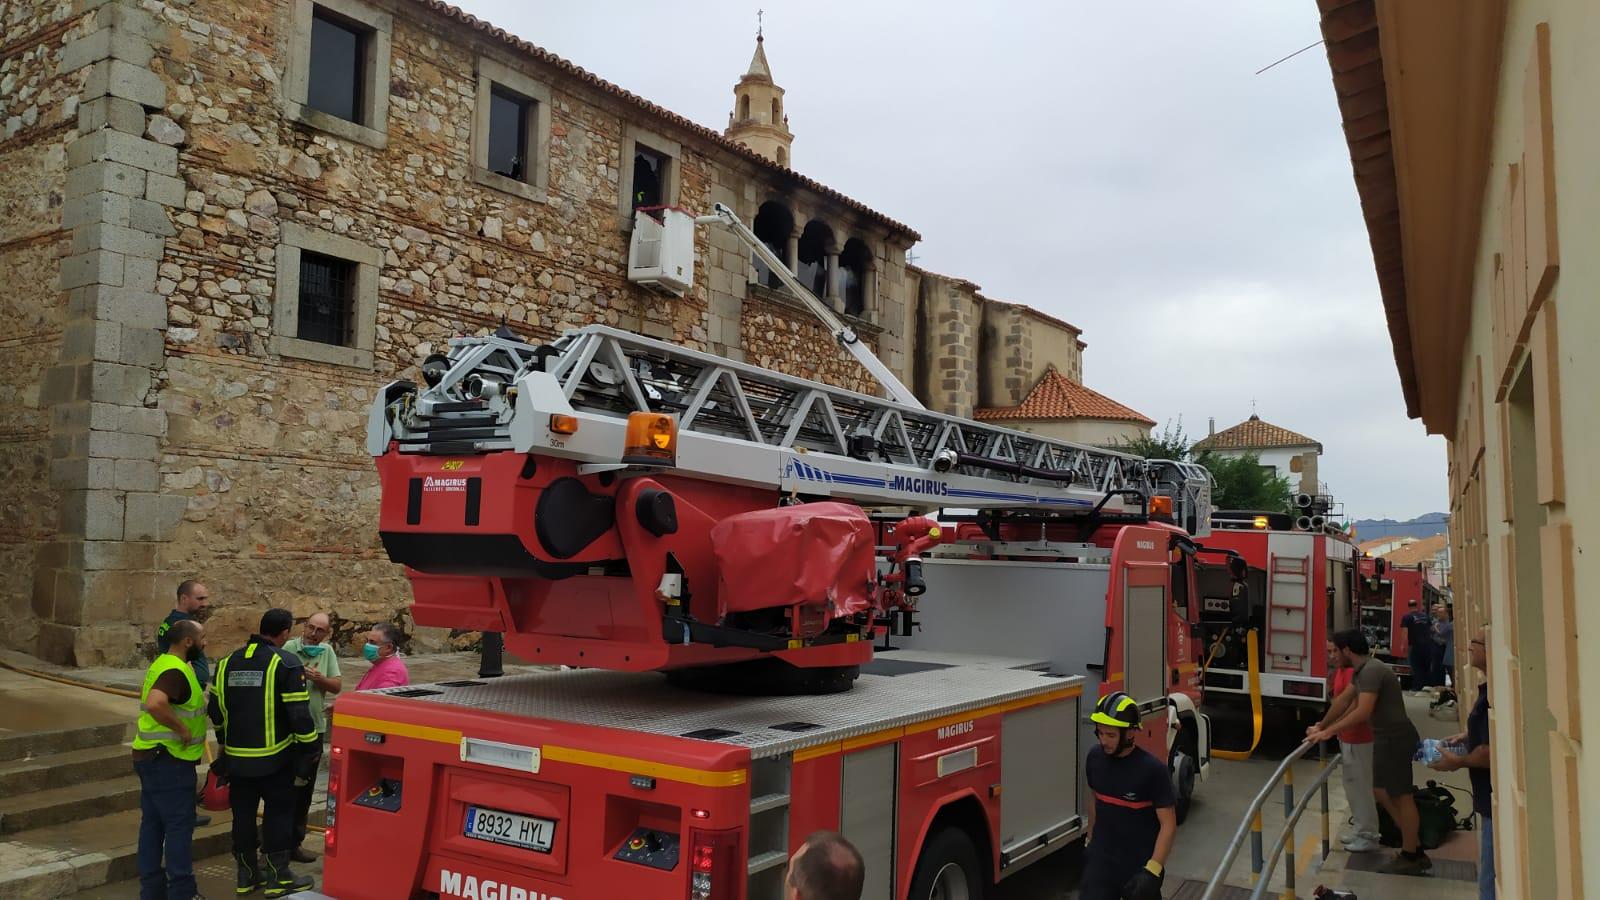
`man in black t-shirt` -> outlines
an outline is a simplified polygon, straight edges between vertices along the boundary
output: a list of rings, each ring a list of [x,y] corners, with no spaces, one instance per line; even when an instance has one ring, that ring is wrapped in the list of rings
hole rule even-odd
[[[1133,738],[1142,724],[1136,701],[1121,691],[1101,698],[1092,717],[1099,745],[1090,749],[1085,766],[1086,782],[1093,795],[1085,854],[1086,864],[1079,895],[1082,900],[1159,900],[1165,862],[1173,843],[1177,825],[1173,790],[1167,766],[1150,753],[1136,746]]]
[[[1450,744],[1463,743],[1466,751],[1463,756],[1447,750],[1441,752],[1441,759],[1432,765],[1434,769],[1447,772],[1467,767],[1472,788],[1474,812],[1480,817],[1479,900],[1494,900],[1496,893],[1493,829],[1488,689],[1486,680],[1479,683],[1477,700],[1468,717],[1466,731],[1447,740]],[[1469,646],[1470,664],[1486,676],[1488,628],[1484,626]]]
[[[178,586],[175,607],[157,628],[157,645],[159,653],[167,653],[170,643],[169,633],[173,623],[190,618],[202,624],[210,617],[210,595],[207,586],[195,580],[185,580]],[[189,661],[202,687],[208,685],[210,680],[209,665],[203,651],[198,648],[192,652]]]

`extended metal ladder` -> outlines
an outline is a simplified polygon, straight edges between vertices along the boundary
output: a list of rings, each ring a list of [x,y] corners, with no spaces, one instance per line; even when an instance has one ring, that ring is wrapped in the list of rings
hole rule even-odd
[[[984,424],[733,361],[604,326],[590,326],[567,333],[549,346],[535,346],[504,335],[453,339],[448,357],[430,358],[423,371],[432,384],[420,390],[405,382],[392,383],[374,404],[369,420],[368,450],[377,456],[395,439],[404,453],[468,454],[510,449],[520,452],[549,452],[597,464],[602,455],[585,456],[584,433],[552,450],[545,428],[549,413],[569,412],[621,424],[633,411],[676,414],[681,445],[709,442],[704,454],[680,453],[679,468],[713,477],[744,470],[743,482],[769,484],[785,491],[846,497],[864,505],[912,505],[978,508],[1013,507],[1083,512],[1138,513],[1152,495],[1171,496],[1177,520],[1209,523],[1210,476],[1194,464],[1157,461]]]

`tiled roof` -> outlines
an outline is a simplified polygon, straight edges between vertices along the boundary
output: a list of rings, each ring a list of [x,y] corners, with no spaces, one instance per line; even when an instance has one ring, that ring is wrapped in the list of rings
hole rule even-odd
[[[721,134],[630,92],[587,71],[573,63],[441,0],[411,0],[416,4],[493,37],[541,62],[560,70],[695,135],[700,138],[750,162],[780,174],[813,191],[858,212],[865,214],[917,241],[922,237],[907,225],[890,218],[839,192],[767,158]]]
[[[1437,553],[1448,546],[1448,536],[1443,533],[1429,537],[1415,540],[1384,555],[1389,564],[1409,566],[1422,562],[1431,562]]]
[[[1194,450],[1251,450],[1306,446],[1316,447],[1320,453],[1322,448],[1320,443],[1306,436],[1267,422],[1253,414],[1247,421],[1218,432],[1194,445]]]
[[[1369,552],[1382,547],[1397,544],[1402,544],[1408,539],[1403,536],[1391,536],[1364,541],[1357,544],[1357,548],[1363,552]]]
[[[1022,403],[1016,406],[976,409],[973,418],[981,420],[1030,420],[1087,418],[1092,419],[1133,421],[1152,426],[1156,423],[1147,417],[1063,376],[1052,364]]]

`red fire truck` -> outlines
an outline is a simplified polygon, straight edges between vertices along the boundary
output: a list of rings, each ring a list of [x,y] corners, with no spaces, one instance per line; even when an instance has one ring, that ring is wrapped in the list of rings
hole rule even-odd
[[[889,400],[843,390],[598,326],[540,347],[504,335],[454,339],[449,353],[423,362],[423,386],[396,381],[373,404],[367,441],[382,476],[381,535],[390,557],[408,567],[417,623],[499,632],[517,657],[578,669],[342,695],[332,719],[324,891],[343,900],[431,897],[526,900],[632,897],[737,900],[781,897],[787,858],[814,829],[840,829],[864,854],[870,898],[974,896],[1083,834],[1081,760],[1091,743],[1085,704],[1113,688],[1132,694],[1147,717],[1139,741],[1168,760],[1185,802],[1209,761],[1209,722],[1198,710],[1191,638],[1198,619],[1194,536],[1207,532],[1210,482],[1201,470],[1042,438],[927,411],[797,282],[789,285],[883,381]],[[757,254],[766,250],[730,213],[718,212]],[[930,517],[953,507],[971,512],[955,525]],[[782,277],[790,274],[769,251],[761,258]]]
[[[1360,625],[1375,655],[1391,665],[1401,677],[1409,680],[1411,675],[1409,634],[1401,622],[1405,615],[1413,610],[1430,611],[1435,605],[1445,602],[1443,593],[1428,580],[1426,568],[1420,564],[1413,566],[1396,566],[1381,558],[1362,556],[1358,561],[1358,578],[1355,595]]]
[[[1351,601],[1356,552],[1346,533],[1336,528],[1309,529],[1286,514],[1230,510],[1213,513],[1211,535],[1204,540],[1205,547],[1233,551],[1248,564],[1247,591],[1234,593],[1228,571],[1222,566],[1203,564],[1200,577],[1202,633],[1206,658],[1204,681],[1208,703],[1232,697],[1244,700],[1249,698],[1248,639],[1256,634],[1262,706],[1321,714],[1326,700],[1327,658],[1324,646],[1331,633],[1353,625]]]

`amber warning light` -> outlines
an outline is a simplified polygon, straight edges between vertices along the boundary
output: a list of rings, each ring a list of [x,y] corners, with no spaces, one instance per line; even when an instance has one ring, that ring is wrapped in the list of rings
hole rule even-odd
[[[677,422],[674,416],[659,413],[635,412],[630,414],[627,422],[624,451],[621,462],[628,465],[674,466],[676,461]]]

